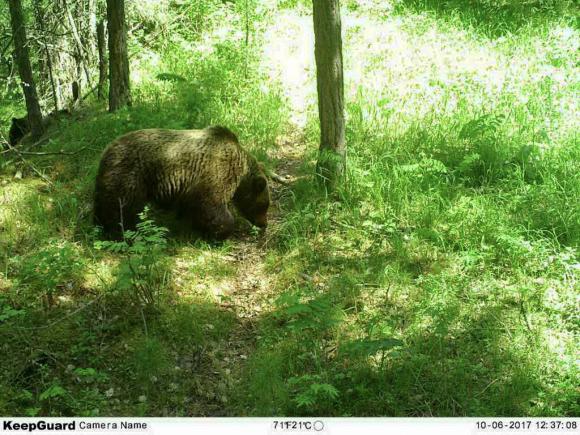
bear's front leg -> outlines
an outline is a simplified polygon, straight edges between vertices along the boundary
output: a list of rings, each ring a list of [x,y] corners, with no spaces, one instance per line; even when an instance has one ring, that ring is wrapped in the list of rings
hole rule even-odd
[[[227,204],[210,205],[206,204],[200,209],[199,223],[201,228],[212,237],[221,240],[226,238],[234,231],[234,218],[228,208]]]

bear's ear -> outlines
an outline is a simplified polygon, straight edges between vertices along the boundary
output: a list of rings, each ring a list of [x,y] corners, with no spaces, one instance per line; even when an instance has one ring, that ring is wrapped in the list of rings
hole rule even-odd
[[[263,191],[266,187],[267,185],[267,181],[265,177],[260,176],[253,179],[253,188],[256,193]]]

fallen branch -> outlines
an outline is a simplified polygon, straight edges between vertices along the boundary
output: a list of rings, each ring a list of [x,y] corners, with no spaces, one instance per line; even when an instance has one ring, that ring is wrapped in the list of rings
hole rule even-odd
[[[15,151],[22,155],[42,156],[53,155],[75,155],[87,149],[89,147],[83,147],[76,151],[71,152],[59,151],[35,152],[18,150],[14,147],[8,145],[8,149],[1,151],[0,154],[6,154]]]
[[[98,85],[94,85],[84,96],[81,96],[80,100],[82,101],[89,97],[92,94],[98,89]]]
[[[15,152],[23,163],[31,169],[41,178],[51,186],[54,186],[53,182],[45,175],[40,172],[33,164],[24,158],[21,151],[14,147],[5,139],[3,135],[0,135],[2,139],[3,145],[9,148],[5,151],[11,151]]]
[[[50,155],[75,155],[87,149],[87,147],[85,146],[76,151],[72,152],[59,151],[49,152],[38,152],[20,151],[20,154],[27,155],[43,156]]]
[[[286,179],[270,170],[266,170],[266,175],[274,181],[286,186],[289,186],[290,184],[289,180]]]
[[[16,148],[11,146],[4,136],[0,134],[1,141],[0,146],[7,149],[0,151],[0,155],[1,154],[7,153],[11,151]],[[35,142],[26,148],[28,150],[44,144],[44,143],[48,142],[50,138],[49,133],[46,133],[44,137]],[[31,154],[29,151],[17,150],[23,154]],[[38,154],[41,155],[43,154]]]
[[[4,57],[5,54],[10,47],[12,43],[13,39],[13,35],[12,34],[8,40],[8,42],[5,46],[0,52],[0,57]]]
[[[60,318],[48,324],[40,326],[34,327],[17,327],[14,329],[21,330],[38,330],[50,328],[57,324],[62,322],[73,316],[89,307],[102,298],[104,294],[101,294],[95,299],[85,304],[79,308]]]

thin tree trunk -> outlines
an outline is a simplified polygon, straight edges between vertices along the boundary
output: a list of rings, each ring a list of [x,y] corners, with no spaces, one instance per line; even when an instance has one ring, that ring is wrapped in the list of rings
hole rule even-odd
[[[345,141],[344,98],[340,5],[339,0],[313,0],[313,8],[315,43],[315,56],[317,71],[317,89],[321,136],[317,172],[329,192],[335,188],[344,171],[346,150]]]
[[[46,84],[49,78],[47,61],[46,57],[46,50],[44,50],[45,44],[45,37],[44,26],[45,14],[41,2],[35,2],[32,4],[34,11],[35,26],[40,29],[40,34],[34,42],[40,46],[37,55],[37,65],[35,69],[37,72],[37,92],[39,96],[39,100],[42,101],[45,96]],[[30,46],[34,47],[29,41]],[[33,47],[32,49],[33,53],[35,50]]]
[[[72,94],[72,100],[73,104],[78,103],[79,99],[78,98],[81,93],[83,79],[82,81],[82,60],[78,52],[75,48],[74,54],[73,52],[72,57],[74,60],[74,77],[71,84]]]
[[[90,55],[90,63],[92,64],[95,59],[95,50],[97,42],[97,0],[88,0],[88,5],[89,23],[87,31],[87,41],[89,42],[88,47],[89,47],[88,51]]]
[[[113,112],[126,105],[131,106],[131,100],[129,74],[129,66],[127,50],[127,29],[126,31],[124,0],[107,0],[108,39],[109,57],[109,111]]]
[[[79,82],[75,80],[71,83],[71,87],[72,101],[73,105],[77,105],[79,103],[81,94],[80,93],[80,89]]]
[[[48,72],[48,78],[50,86],[53,99],[54,109],[56,114],[59,110],[59,99],[56,90],[52,60],[51,55],[46,38],[45,26],[44,24],[46,15],[42,9],[42,5],[40,2],[35,4],[35,12],[37,23],[41,33],[40,38],[44,53],[46,57],[46,64]]]
[[[33,77],[30,61],[21,0],[8,0],[11,18],[11,25],[14,38],[14,44],[19,73],[25,98],[30,126],[32,135],[34,139],[38,139],[44,132],[42,116],[35,84]]]
[[[53,69],[52,61],[50,52],[46,43],[44,40],[44,46],[46,54],[51,90],[53,96],[53,100],[55,111],[55,113],[58,113],[60,105],[55,83]]]
[[[106,82],[107,76],[107,63],[105,45],[105,28],[103,20],[100,20],[97,25],[97,45],[98,49],[99,69],[99,78],[97,91],[97,95],[98,99],[102,99],[104,96],[104,87]]]
[[[75,56],[77,64],[78,72],[77,71],[79,89],[81,85],[81,77],[82,75],[81,70],[84,70],[88,87],[91,88],[92,86],[91,84],[90,73],[87,66],[87,60],[88,56],[85,52],[79,33],[78,29],[69,7],[67,1],[63,0],[63,6],[64,6],[75,44],[77,54]]]
[[[62,107],[65,100],[62,90],[61,81],[59,75],[64,69],[62,65],[61,53],[59,52],[58,47],[55,47],[55,50],[53,54],[52,62],[54,66],[53,71],[57,72],[54,74],[55,86],[56,98],[58,102],[59,107]]]

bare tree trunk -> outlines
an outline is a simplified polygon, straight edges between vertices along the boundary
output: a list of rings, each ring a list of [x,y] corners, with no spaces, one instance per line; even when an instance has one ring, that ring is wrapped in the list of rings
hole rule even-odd
[[[59,100],[55,84],[53,67],[51,54],[48,46],[45,28],[45,24],[46,14],[42,7],[42,4],[39,2],[35,4],[35,13],[37,25],[41,32],[40,39],[46,59],[46,64],[48,71],[48,78],[52,94],[55,114],[59,111]]]
[[[79,90],[81,86],[81,81],[82,75],[81,71],[84,70],[86,78],[86,83],[90,89],[91,85],[90,73],[87,66],[87,62],[88,56],[85,52],[80,36],[78,29],[69,7],[67,1],[63,0],[63,4],[71,30],[72,36],[75,43],[76,51],[75,59],[77,63],[77,77]]]
[[[53,100],[55,111],[55,113],[58,113],[60,104],[59,103],[59,98],[56,87],[55,82],[53,70],[52,60],[50,52],[46,43],[44,40],[44,46],[46,54],[51,90],[53,96]]]
[[[80,94],[80,89],[78,81],[74,80],[71,84],[71,88],[72,100],[73,105],[77,105],[80,100],[81,95]]]
[[[88,50],[90,57],[90,62],[92,65],[95,58],[95,51],[97,40],[97,10],[98,8],[96,0],[88,0],[88,5],[89,23],[86,33],[86,38],[88,42]]]
[[[126,31],[124,0],[107,0],[108,39],[109,57],[109,111],[113,112],[126,105],[131,106],[131,100],[129,74],[129,66],[127,50],[127,29]]]
[[[313,7],[315,42],[315,56],[317,71],[317,90],[321,135],[317,173],[321,178],[326,188],[330,191],[335,188],[344,171],[346,150],[345,141],[344,98],[342,48],[340,8],[339,0],[313,0]]]
[[[32,34],[34,38],[29,38],[29,47],[34,54],[35,50],[35,45],[38,44],[37,60],[37,64],[34,69],[37,73],[37,92],[39,96],[39,100],[41,101],[45,98],[46,92],[46,85],[49,80],[48,68],[46,55],[46,51],[44,48],[46,45],[46,39],[44,29],[45,14],[41,2],[33,2],[34,16],[35,24],[36,28],[40,29],[40,34],[39,36]],[[35,39],[36,44],[31,44],[31,39]]]
[[[106,82],[107,76],[107,63],[105,45],[105,28],[103,20],[100,20],[97,25],[97,45],[98,49],[99,69],[99,78],[97,90],[97,95],[98,99],[102,99],[104,95],[104,87]]]
[[[42,115],[40,107],[31,67],[27,43],[27,39],[23,14],[21,0],[9,0],[9,6],[11,18],[11,25],[14,38],[15,53],[25,98],[31,131],[33,138],[37,139],[44,133],[44,129],[42,119]]]
[[[61,82],[59,75],[64,69],[62,65],[62,54],[58,50],[57,46],[53,54],[52,62],[54,66],[53,73],[54,71],[55,90],[56,94],[56,98],[58,102],[58,106],[61,107],[66,104],[66,99],[63,95],[62,89]]]
[[[81,104],[79,98],[82,93],[83,84],[82,75],[82,67],[83,61],[78,52],[73,56],[75,62],[75,66],[76,70],[75,79],[72,83],[73,89],[73,102]],[[76,89],[76,95],[74,94]]]

